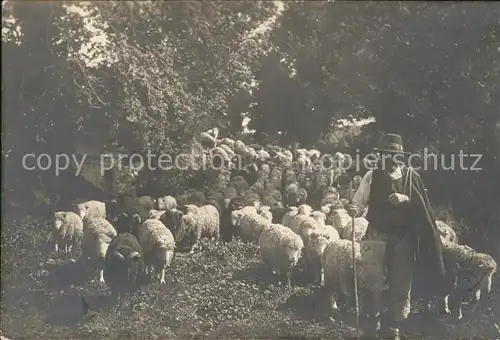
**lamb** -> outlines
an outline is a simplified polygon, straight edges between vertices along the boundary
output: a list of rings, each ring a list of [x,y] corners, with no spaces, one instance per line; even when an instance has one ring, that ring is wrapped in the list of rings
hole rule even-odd
[[[160,218],[167,210],[159,210],[153,209],[149,211],[149,219],[154,219],[159,220]],[[169,210],[171,210],[170,208]]]
[[[237,235],[239,235],[243,241],[257,243],[259,239],[261,232],[267,227],[272,224],[270,220],[257,214],[252,213],[241,216],[241,218],[236,221],[235,226],[237,230]]]
[[[165,211],[170,210],[177,208],[177,203],[176,199],[172,196],[163,196],[165,197],[158,198],[157,201],[157,209],[161,211]]]
[[[368,316],[372,318],[374,331],[378,328],[380,321],[381,301],[381,297],[384,287],[384,263],[386,243],[382,241],[363,241],[359,243],[356,242],[354,246],[355,250],[356,268],[361,312],[364,316]],[[324,287],[329,297],[331,306],[334,309],[347,307],[347,300],[353,297],[353,271],[352,244],[350,240],[345,240],[341,239],[329,243],[323,251],[322,259],[322,263],[324,274]]]
[[[454,313],[460,319],[462,318],[461,305],[462,297],[457,295],[458,289],[463,290],[462,288],[469,289],[473,287],[462,287],[471,284],[464,279],[465,271],[472,274],[479,280],[472,291],[472,296],[476,303],[480,301],[486,301],[490,298],[491,292],[491,287],[493,274],[497,271],[497,264],[493,257],[488,254],[478,252],[466,245],[460,245],[446,240],[442,242],[443,246],[443,259],[447,268],[457,266],[458,268],[458,276],[453,279],[457,282],[458,286],[454,293]],[[448,296],[444,296],[444,308],[447,313],[451,313],[447,305],[448,300]]]
[[[111,290],[120,299],[123,294],[134,291],[138,286],[137,280],[139,276],[143,271],[144,265],[141,247],[136,237],[129,233],[122,233],[115,236],[111,241],[107,249],[104,261],[104,265],[103,276]]]
[[[458,238],[456,233],[449,225],[442,221],[438,220],[437,219],[436,224],[442,240],[445,241],[453,242],[454,243],[458,243]]]
[[[261,258],[267,268],[277,271],[278,275],[285,275],[287,286],[291,288],[291,276],[293,268],[296,266],[302,255],[303,247],[304,247],[302,239],[288,228],[279,224],[271,224],[262,231],[258,240]]]
[[[55,244],[54,249],[56,253],[60,249],[64,249],[64,252],[67,253],[80,248],[83,235],[83,222],[79,215],[73,212],[54,212],[54,218],[53,233]]]
[[[366,233],[369,222],[363,217],[358,217],[354,219],[355,240],[356,242],[360,242]],[[352,238],[352,218],[351,220],[343,229],[342,234],[342,238],[349,240],[353,239]]]
[[[314,232],[309,235],[309,238],[305,249],[306,267],[311,274],[314,283],[319,283],[322,287],[324,283],[323,278],[322,255],[327,245],[331,242],[335,241],[337,239],[330,239],[318,232]]]
[[[118,234],[115,229],[105,218],[86,218],[84,221],[83,234],[82,261],[85,261],[90,258],[92,266],[99,270],[99,283],[105,283],[103,273],[105,256],[111,240]]]
[[[165,284],[165,274],[166,268],[170,266],[172,260],[174,255],[175,245],[175,241],[172,233],[160,220],[150,219],[144,222],[139,229],[138,239],[144,254],[144,260],[146,267],[146,274],[153,275],[154,271],[153,270],[160,273],[160,284]]]
[[[91,200],[89,201],[80,202],[75,205],[76,213],[80,216],[82,220],[86,217],[91,218],[106,218],[106,203],[99,201]]]
[[[262,206],[261,209],[260,216],[264,217],[265,218],[270,221],[274,220],[273,219],[273,215],[271,211],[270,210],[270,206]]]

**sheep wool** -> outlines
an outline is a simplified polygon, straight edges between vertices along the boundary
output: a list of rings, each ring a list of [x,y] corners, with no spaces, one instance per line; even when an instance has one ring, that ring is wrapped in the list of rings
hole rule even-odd
[[[170,266],[174,255],[175,245],[175,241],[173,235],[161,221],[153,219],[149,219],[144,222],[139,229],[138,238],[140,244],[143,251],[146,270],[146,274],[153,275],[154,270],[158,273],[160,273],[160,284],[165,284],[165,274],[166,268]]]
[[[335,241],[329,239],[323,235],[316,232],[314,232],[309,235],[308,243],[305,246],[305,251],[306,265],[308,270],[311,274],[314,283],[319,283],[322,287],[324,283],[323,278],[322,255],[326,247],[329,243]]]
[[[332,307],[337,309],[337,302],[341,303],[345,308],[345,302],[353,296],[353,270],[352,245],[351,241],[341,239],[329,243],[323,252],[322,258],[322,262],[324,274],[324,286],[328,293]],[[355,242],[355,254],[359,294],[361,300],[360,305],[363,309],[367,308],[367,304],[363,300],[367,298],[376,304],[371,310],[375,311],[377,315],[380,310],[380,297],[384,287],[384,261],[386,245],[384,241],[363,241],[360,243]]]
[[[360,242],[365,235],[366,233],[369,222],[363,217],[359,217],[354,219],[355,240],[356,242]],[[350,221],[343,229],[342,236],[342,238],[349,240],[353,239],[352,238],[352,217]]]
[[[481,298],[481,296],[488,297],[490,294],[493,274],[497,271],[497,264],[494,258],[488,254],[477,252],[469,246],[456,244],[455,242],[443,241],[443,257],[446,263],[457,264],[461,270],[466,270],[472,272],[476,278],[480,278],[480,280],[473,292],[473,296],[477,299]]]
[[[88,218],[84,219],[82,257],[84,261],[90,258],[92,265],[97,269],[99,269],[99,283],[105,283],[103,273],[104,261],[107,250],[111,241],[117,234],[115,229],[105,218]]]
[[[82,219],[87,218],[106,218],[106,203],[99,201],[92,200],[88,201],[77,203],[75,208],[77,212]]]
[[[62,248],[66,254],[67,253],[80,247],[83,236],[83,222],[79,215],[73,212],[54,212],[54,218],[53,233],[55,244],[53,249],[57,252]]]
[[[197,208],[191,212],[197,216],[197,220],[201,228],[201,237],[205,237],[212,238],[218,240],[220,236],[220,220],[219,213],[215,207],[210,205],[205,205]]]
[[[247,214],[241,218],[236,226],[238,232],[237,233],[243,241],[257,243],[259,238],[262,231],[271,224],[271,220],[256,214]]]
[[[269,221],[271,222],[273,219],[273,215],[271,211],[270,210],[270,206],[262,206],[261,210],[260,215],[261,216],[265,218]]]
[[[293,232],[298,233],[298,225],[304,220],[308,219],[310,214],[312,213],[312,208],[309,206],[304,204],[304,205],[299,206],[297,210],[297,214],[291,218],[288,222],[287,228],[288,226]]]
[[[220,236],[220,220],[218,210],[213,206],[209,205],[205,205],[201,207],[197,207],[194,205],[185,205],[186,211],[180,220],[180,226],[175,228],[177,231],[174,236],[177,243],[187,242],[191,248],[190,253],[193,253],[199,242],[202,237],[212,238],[213,239],[218,240]]]
[[[113,294],[117,294],[120,299],[122,294],[132,292],[138,287],[138,277],[143,272],[144,264],[141,247],[136,237],[129,233],[122,233],[115,236],[111,241],[107,250],[104,262],[104,277]]]
[[[177,203],[176,199],[172,196],[165,196],[157,199],[157,206],[158,210],[163,211],[168,211],[177,208]]]
[[[293,268],[296,266],[302,255],[304,245],[302,239],[288,228],[282,225],[276,224],[271,224],[262,231],[258,241],[258,243],[260,250],[261,259],[269,270],[276,270],[279,275],[285,274],[288,287],[291,287],[291,276]]]
[[[343,232],[345,228],[350,224],[348,223],[352,223],[352,219],[344,208],[339,208],[339,207],[335,205],[333,206],[332,206],[326,222],[327,224],[332,225],[336,228],[340,235],[343,235]]]
[[[318,225],[324,226],[326,221],[326,214],[321,211],[313,211],[310,216],[318,223]]]
[[[437,219],[436,224],[442,240],[445,241],[453,242],[454,243],[458,243],[458,238],[456,232],[449,225],[442,221],[438,220]]]

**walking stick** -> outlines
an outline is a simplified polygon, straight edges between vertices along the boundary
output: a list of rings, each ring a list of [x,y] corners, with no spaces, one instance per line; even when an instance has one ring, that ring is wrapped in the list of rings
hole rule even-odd
[[[355,239],[355,218],[353,215],[351,220],[352,226],[352,246],[353,268],[353,272],[354,290],[355,304],[356,326],[356,339],[360,340],[359,339],[359,307],[358,296],[357,279],[356,262]],[[351,179],[349,186],[349,202],[352,203],[353,193],[352,186],[353,180]]]

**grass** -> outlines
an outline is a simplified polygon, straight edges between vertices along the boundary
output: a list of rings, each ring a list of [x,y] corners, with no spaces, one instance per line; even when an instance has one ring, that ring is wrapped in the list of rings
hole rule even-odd
[[[78,264],[52,252],[52,244],[48,242],[49,228],[45,221],[27,216],[23,221],[12,221],[2,226],[2,317],[1,324],[2,334],[12,339],[105,339],[237,338],[325,338],[338,339],[354,336],[352,314],[341,320],[333,320],[327,312],[326,300],[318,288],[303,282],[300,277],[296,278],[297,285],[291,288],[277,284],[275,279],[263,271],[255,246],[235,241],[225,244],[203,243],[201,251],[192,255],[176,254],[165,285],[150,283],[142,288],[140,292],[126,298],[124,305],[120,308],[111,303],[108,289],[95,282],[96,275],[85,271]],[[494,324],[500,319],[500,290],[498,277],[496,276],[491,311],[473,312],[467,306],[464,311],[465,321],[456,322],[450,317],[413,315],[404,329],[404,335],[413,338],[443,339],[476,338],[493,339],[499,332]],[[84,316],[81,301],[83,296],[92,310]]]

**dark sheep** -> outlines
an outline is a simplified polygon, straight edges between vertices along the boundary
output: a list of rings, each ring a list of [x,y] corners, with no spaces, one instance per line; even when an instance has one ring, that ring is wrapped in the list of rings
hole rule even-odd
[[[121,233],[114,237],[111,242],[106,253],[104,271],[105,280],[113,293],[118,299],[122,298],[124,294],[135,291],[138,287],[138,279],[143,272],[144,266],[143,256],[141,247],[136,237],[129,233]]]
[[[278,208],[271,208],[270,210],[272,214],[273,217],[272,222],[274,224],[281,224],[284,216],[289,210],[289,208],[280,207]]]
[[[160,221],[170,230],[174,237],[175,238],[177,234],[178,230],[177,230],[180,225],[180,222],[184,214],[180,209],[175,209],[166,212],[160,217]]]

